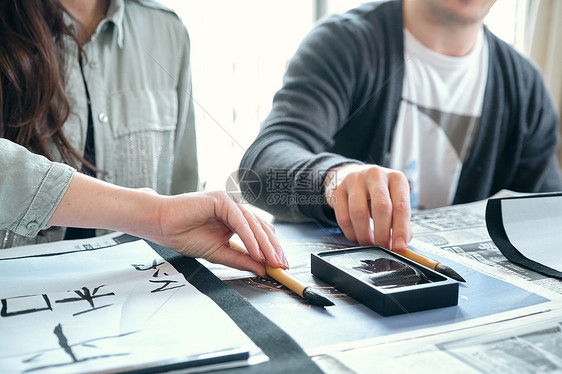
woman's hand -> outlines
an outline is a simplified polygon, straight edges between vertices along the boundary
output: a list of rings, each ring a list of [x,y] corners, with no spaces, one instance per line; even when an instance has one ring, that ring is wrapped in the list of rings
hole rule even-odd
[[[242,270],[247,270],[265,278],[266,273],[264,264],[274,267],[288,268],[287,261],[275,235],[273,226],[244,207],[230,199],[226,192],[216,192],[191,193],[173,196],[160,196],[161,202],[159,216],[160,233],[157,237],[149,239],[190,257],[200,257],[215,263],[219,263]],[[230,247],[229,240],[234,234],[238,235],[249,253],[243,253]]]

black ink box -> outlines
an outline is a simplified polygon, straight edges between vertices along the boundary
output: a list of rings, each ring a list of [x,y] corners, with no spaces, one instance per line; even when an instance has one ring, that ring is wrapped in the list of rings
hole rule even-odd
[[[313,275],[367,306],[383,316],[389,316],[437,308],[458,305],[458,282],[389,250],[379,246],[369,246],[367,247],[355,247],[316,253],[311,253],[311,271]]]

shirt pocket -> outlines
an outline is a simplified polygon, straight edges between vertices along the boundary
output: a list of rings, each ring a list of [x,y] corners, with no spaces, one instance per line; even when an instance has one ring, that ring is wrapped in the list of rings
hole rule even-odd
[[[112,126],[113,136],[118,137],[137,132],[148,131],[175,131],[178,117],[178,103],[177,92],[174,90],[140,90],[136,91],[130,91],[114,95],[109,100],[109,110],[110,126]]]
[[[141,90],[121,93],[112,97],[109,101],[109,121],[112,131],[112,136],[107,145],[111,151],[106,164],[111,170],[107,170],[112,177],[111,181],[117,184],[129,187],[148,187],[165,194],[170,192],[175,149],[175,137],[178,115],[178,99],[176,90]]]

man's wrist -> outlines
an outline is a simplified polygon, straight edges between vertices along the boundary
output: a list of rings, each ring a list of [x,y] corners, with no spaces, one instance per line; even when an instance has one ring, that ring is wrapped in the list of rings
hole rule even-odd
[[[349,163],[339,164],[329,169],[324,178],[323,185],[324,189],[324,193],[326,197],[337,187],[344,176],[346,174],[344,170],[352,166],[357,165],[361,165],[360,163],[352,162],[347,162]]]

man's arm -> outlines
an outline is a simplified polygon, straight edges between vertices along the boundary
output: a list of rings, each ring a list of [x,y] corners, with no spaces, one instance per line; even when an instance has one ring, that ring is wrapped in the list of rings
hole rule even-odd
[[[277,219],[289,221],[314,221],[326,224],[339,224],[348,239],[364,244],[380,244],[390,247],[391,226],[396,234],[396,246],[403,246],[410,240],[409,215],[409,189],[403,175],[373,164],[383,163],[399,101],[403,75],[400,67],[394,71],[392,67],[403,62],[403,51],[400,43],[394,43],[383,36],[390,30],[400,40],[402,30],[399,22],[386,23],[386,14],[382,14],[383,22],[370,24],[370,14],[364,18],[329,21],[314,30],[301,44],[286,72],[283,86],[274,98],[272,110],[257,138],[242,159],[239,175],[242,190],[251,192],[245,195],[257,198],[251,202],[272,213]],[[372,164],[359,171],[342,165],[362,165],[364,160]],[[375,233],[371,232],[369,218],[375,219]],[[385,64],[380,61],[394,61],[398,64]],[[252,179],[258,179],[259,183],[252,183]],[[383,60],[376,57],[385,54]],[[400,4],[390,4],[390,8]]]
[[[284,85],[275,95],[271,111],[256,139],[243,156],[240,167],[242,188],[251,189],[251,180],[245,180],[244,176],[253,177],[252,173],[244,175],[245,170],[250,170],[258,174],[262,190],[251,190],[258,199],[252,202],[275,215],[277,219],[288,221],[316,221],[334,224],[333,213],[324,200],[323,183],[328,169],[344,163],[361,162],[331,151],[335,134],[345,125],[352,107],[353,95],[361,96],[357,90],[356,63],[360,56],[359,46],[345,43],[350,31],[343,35],[337,23],[329,22],[314,29],[305,39],[290,62],[284,78]]]

